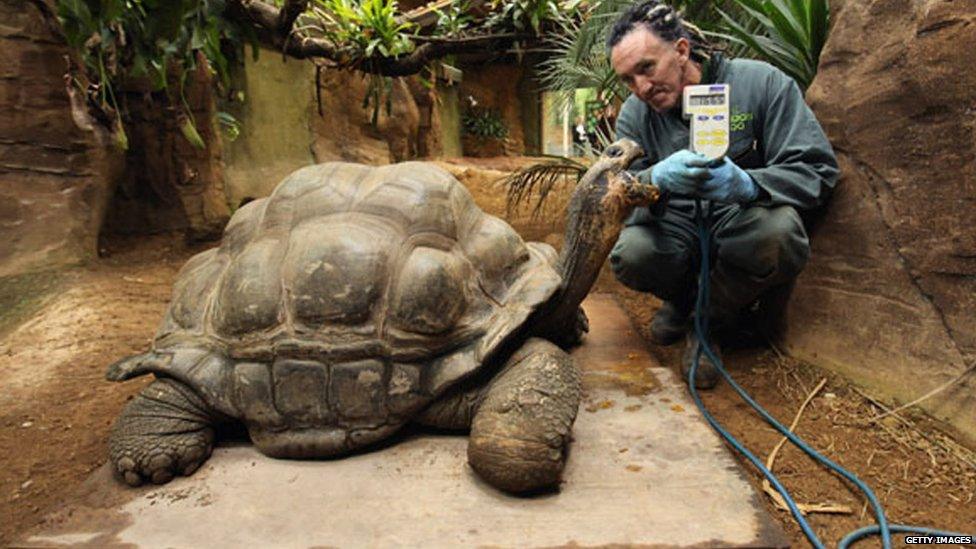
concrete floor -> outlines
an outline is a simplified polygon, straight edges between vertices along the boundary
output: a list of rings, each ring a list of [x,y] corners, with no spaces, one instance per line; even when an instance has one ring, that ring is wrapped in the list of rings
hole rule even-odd
[[[654,363],[624,314],[609,295],[596,294],[584,303],[592,324],[585,344],[574,352],[584,371],[585,399],[574,428],[574,439],[560,492],[531,498],[508,497],[481,482],[466,465],[466,437],[411,433],[380,451],[333,461],[286,461],[267,458],[246,445],[224,446],[191,478],[180,478],[164,486],[126,489],[113,480],[106,466],[87,482],[88,493],[48,518],[48,524],[16,546],[28,547],[69,545],[190,548],[197,547],[529,547],[583,546],[752,547],[785,547],[789,543],[774,520],[766,514],[738,464],[704,422],[673,372]]]

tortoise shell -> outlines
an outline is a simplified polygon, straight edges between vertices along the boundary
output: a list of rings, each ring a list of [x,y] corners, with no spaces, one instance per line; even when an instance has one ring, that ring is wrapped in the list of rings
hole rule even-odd
[[[150,353],[116,364],[114,380],[150,372],[172,376],[187,382],[224,413],[280,429],[340,425],[347,431],[399,424],[453,384],[477,371],[506,340],[517,335],[529,314],[553,295],[562,281],[555,268],[556,253],[548,244],[526,243],[507,223],[478,209],[467,189],[445,170],[418,161],[379,167],[336,162],[302,168],[284,179],[269,197],[253,201],[234,212],[219,247],[194,256],[180,271],[169,308]]]

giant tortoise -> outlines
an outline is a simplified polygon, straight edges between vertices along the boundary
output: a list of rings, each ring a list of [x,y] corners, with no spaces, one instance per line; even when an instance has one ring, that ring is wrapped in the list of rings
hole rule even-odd
[[[576,187],[569,205],[565,243],[559,255],[547,244],[525,243],[507,223],[478,209],[465,187],[444,170],[418,161],[374,168],[350,163],[329,163],[300,169],[283,180],[269,197],[246,204],[231,217],[220,246],[192,257],[178,274],[171,303],[150,351],[118,361],[109,368],[108,379],[118,381],[152,372],[157,378],[124,408],[110,435],[111,464],[127,484],[160,483],[194,472],[210,455],[216,425],[229,421],[242,421],[256,447],[266,455],[283,458],[319,458],[345,455],[388,437],[407,423],[471,430],[467,457],[472,468],[492,485],[515,494],[558,486],[572,424],[580,402],[580,374],[564,348],[577,342],[587,326],[580,307],[618,235],[622,218],[634,207],[657,200],[657,188],[641,184],[623,170],[642,153],[634,142],[623,140],[609,147]]]

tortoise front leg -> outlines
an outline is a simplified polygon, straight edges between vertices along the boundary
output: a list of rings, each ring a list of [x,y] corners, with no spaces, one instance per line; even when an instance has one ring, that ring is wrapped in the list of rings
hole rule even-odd
[[[209,457],[214,439],[213,416],[209,406],[193,391],[183,383],[163,377],[151,383],[125,407],[114,425],[109,442],[111,463],[128,485],[137,486],[148,480],[158,484],[166,483],[178,474],[190,475]]]
[[[491,383],[475,412],[468,449],[468,459],[473,469],[489,483],[507,492],[524,493],[557,487],[565,462],[567,446],[580,401],[580,373],[569,355],[550,342],[542,339],[532,338],[510,358],[500,373]]]

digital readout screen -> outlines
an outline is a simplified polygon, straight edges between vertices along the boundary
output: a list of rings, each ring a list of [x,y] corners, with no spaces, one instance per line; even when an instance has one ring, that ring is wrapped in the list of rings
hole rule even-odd
[[[694,95],[689,98],[690,106],[703,106],[722,105],[724,102],[724,94],[713,94],[709,95]]]

